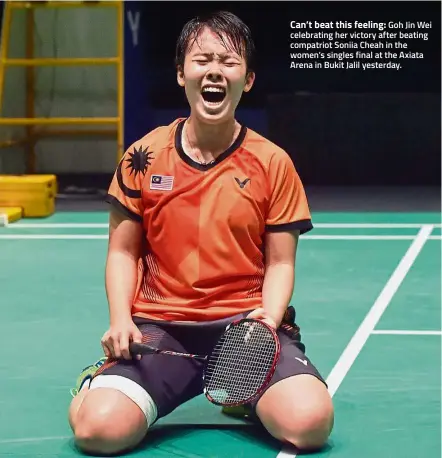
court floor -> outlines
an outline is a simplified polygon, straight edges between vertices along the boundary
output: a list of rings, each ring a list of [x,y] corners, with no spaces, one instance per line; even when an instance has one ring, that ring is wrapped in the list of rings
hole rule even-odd
[[[349,458],[388,457],[414,458],[441,456],[441,215],[436,213],[406,214],[314,213],[315,230],[301,238],[298,255],[295,294],[291,302],[296,308],[308,354],[326,378],[335,403],[336,417],[335,428],[326,449],[312,456]],[[79,457],[73,445],[67,419],[70,391],[80,370],[101,355],[100,338],[108,323],[103,277],[107,238],[106,213],[60,213],[43,220],[23,220],[0,230],[0,333],[2,341],[0,348],[0,457]],[[200,396],[154,426],[147,442],[129,456],[195,458],[287,458],[296,456],[296,449],[283,449],[263,431],[245,422],[226,417]]]

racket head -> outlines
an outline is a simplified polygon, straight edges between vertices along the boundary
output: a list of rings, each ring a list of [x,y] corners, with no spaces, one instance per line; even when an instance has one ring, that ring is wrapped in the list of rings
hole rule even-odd
[[[203,374],[203,392],[207,399],[214,404],[222,406],[237,406],[251,402],[261,394],[269,384],[278,363],[280,352],[280,344],[279,339],[274,329],[260,320],[245,318],[233,322],[229,324],[215,346],[206,363]]]

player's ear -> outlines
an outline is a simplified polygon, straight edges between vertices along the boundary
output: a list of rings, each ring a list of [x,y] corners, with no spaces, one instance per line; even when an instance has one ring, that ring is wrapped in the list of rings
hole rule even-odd
[[[252,71],[248,71],[250,72],[247,72],[245,84],[244,88],[244,92],[249,92],[251,89],[254,83],[255,79],[255,73]]]
[[[185,85],[184,75],[184,71],[182,66],[177,66],[177,81],[179,86],[184,87]]]

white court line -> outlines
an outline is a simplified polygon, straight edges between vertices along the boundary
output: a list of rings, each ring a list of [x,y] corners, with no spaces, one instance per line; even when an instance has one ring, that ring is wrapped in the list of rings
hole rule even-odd
[[[420,224],[416,223],[408,224],[410,223],[314,223],[315,228],[346,229],[346,228],[351,229],[402,229],[413,228],[420,229],[425,223]],[[85,229],[90,228],[108,228],[108,223],[25,223],[17,222],[9,226],[9,228],[17,228],[38,229],[51,228],[55,229],[60,228],[81,228]],[[442,227],[442,224],[431,224],[435,227]]]
[[[19,229],[23,228],[30,229],[52,229],[65,228],[82,229],[105,228],[109,227],[109,223],[24,223],[16,222],[18,223],[11,224],[8,228],[15,228]]]
[[[22,240],[26,239],[31,240],[89,240],[104,239],[108,239],[108,235],[106,234],[101,235],[97,234],[0,234],[0,239],[9,239]]]
[[[340,235],[307,235],[301,236],[301,239],[320,240],[385,240],[414,240],[416,236],[414,235],[403,235],[405,236],[397,235],[346,235],[342,234]],[[437,235],[435,236],[429,236],[429,240],[442,240],[442,235]]]
[[[348,372],[389,304],[426,242],[433,229],[433,225],[424,225],[419,232],[398,265],[373,305],[334,366],[328,376],[326,381],[328,386],[329,393],[333,397]],[[297,454],[283,449],[277,456],[277,458],[295,458]]]
[[[345,228],[362,229],[368,228],[379,229],[398,229],[415,228],[419,229],[425,225],[431,224],[434,227],[442,227],[442,224],[424,223],[361,223],[313,223],[314,227],[321,228],[332,228],[341,229]]]
[[[108,239],[108,234],[0,234],[0,239],[11,240],[91,240]],[[310,240],[344,240],[348,241],[365,240],[386,241],[409,240],[414,240],[416,236],[386,236],[364,235],[304,235],[301,239]],[[442,235],[437,235],[435,236],[429,236],[427,240],[442,240]]]
[[[375,330],[371,332],[371,334],[380,335],[417,335],[421,336],[430,335],[442,335],[442,331],[432,331],[410,330]]]
[[[11,444],[18,443],[16,444],[22,443],[35,442],[39,442],[57,440],[66,440],[71,438],[71,436],[49,436],[47,437],[31,437],[27,438],[9,439],[2,439],[0,440],[0,444]]]

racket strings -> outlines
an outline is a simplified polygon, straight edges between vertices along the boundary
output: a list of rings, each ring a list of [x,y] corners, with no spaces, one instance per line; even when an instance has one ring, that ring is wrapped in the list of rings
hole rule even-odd
[[[238,326],[232,327],[224,336],[212,353],[205,371],[205,380],[206,392],[214,401],[226,404],[232,404],[241,402],[254,396],[265,382],[272,367],[277,349],[277,344],[269,330],[263,324],[246,322]]]

